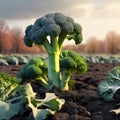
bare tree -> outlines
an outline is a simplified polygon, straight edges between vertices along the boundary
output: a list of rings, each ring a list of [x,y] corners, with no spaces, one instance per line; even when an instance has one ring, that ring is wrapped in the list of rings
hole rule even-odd
[[[100,53],[104,54],[105,52],[105,44],[104,40],[99,40],[98,43],[98,53]]]
[[[86,45],[85,52],[88,53],[92,53],[93,54],[97,53],[99,48],[98,43],[98,41],[96,37],[91,37],[87,40]]]
[[[3,47],[4,47],[4,49],[7,49],[8,46],[7,45],[10,45],[10,41],[9,40],[10,39],[10,30],[9,27],[6,22],[2,20],[0,20],[0,53],[2,53],[3,52]],[[8,37],[9,36],[9,37]],[[9,39],[8,39],[9,38]],[[6,46],[5,46],[6,45]],[[9,47],[10,47],[10,46]]]
[[[23,42],[23,32],[21,28],[19,27],[13,27],[11,31],[12,41],[13,49],[12,47],[12,52],[19,53],[20,53],[22,48]]]
[[[105,40],[105,49],[106,53],[115,54],[117,53],[120,47],[119,41],[120,43],[119,36],[115,31],[111,31],[107,33]]]

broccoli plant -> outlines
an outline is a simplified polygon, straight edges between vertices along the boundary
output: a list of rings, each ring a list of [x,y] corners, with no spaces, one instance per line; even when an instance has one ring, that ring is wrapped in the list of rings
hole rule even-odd
[[[28,83],[24,85],[18,85],[16,90],[15,88],[13,91],[14,95],[12,98],[10,93],[9,96],[8,96],[3,100],[0,99],[0,120],[10,120],[13,116],[17,115],[21,115],[25,113],[27,109],[28,110],[31,110],[31,113],[26,116],[27,119],[42,120],[46,118],[47,116],[48,115],[55,114],[56,111],[61,109],[61,108],[65,101],[64,100],[59,98],[53,93],[47,93],[45,94],[45,98],[41,99],[41,98],[36,97],[36,93],[33,91],[32,86]]]
[[[75,23],[73,19],[60,13],[52,13],[45,15],[45,16],[38,19],[37,19],[33,25],[29,25],[26,29],[25,31],[24,44],[25,42],[26,46],[31,47],[34,45],[43,45],[48,55],[48,80],[50,85],[55,87],[60,88],[61,81],[60,66],[59,62],[60,60],[60,55],[62,47],[63,44],[66,39],[69,40],[74,40],[75,42],[75,44],[77,44],[81,43],[82,39],[82,26],[77,23]]]
[[[78,54],[76,52],[72,51],[71,51],[65,50],[67,51],[62,51],[60,57],[60,66],[62,70],[62,78],[61,83],[60,85],[61,89],[66,90],[68,90],[68,85],[71,75],[77,72],[81,74],[81,73],[85,73],[87,70],[87,65],[83,58]]]
[[[29,81],[30,79],[34,79],[39,83],[43,85],[46,89],[50,89],[49,86],[50,88],[47,78],[47,70],[48,72],[47,66],[47,62],[43,61],[42,60],[42,59],[38,57],[34,57],[30,59],[28,63],[24,65],[22,69],[18,72],[17,79],[18,77],[18,82],[21,83],[25,81],[23,80],[27,80]]]

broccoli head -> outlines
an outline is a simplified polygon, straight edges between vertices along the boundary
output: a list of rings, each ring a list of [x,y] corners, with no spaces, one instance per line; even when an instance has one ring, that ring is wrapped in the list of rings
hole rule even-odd
[[[80,55],[73,51],[72,51],[64,50],[66,51],[62,51],[60,57],[60,67],[64,70],[68,71],[69,72],[70,70],[70,73],[77,72],[81,73],[85,73],[87,70],[87,65],[85,61]]]
[[[68,83],[70,79],[71,75],[72,75],[77,72],[81,74],[86,72],[87,70],[87,65],[85,61],[80,55],[73,51],[64,50],[66,51],[62,51],[60,57],[60,67],[62,70],[62,78],[61,85],[62,89],[67,90],[68,90]]]
[[[49,14],[48,14],[42,17],[37,19],[33,25],[29,25],[26,29],[25,34],[24,41],[27,46],[31,47],[34,42],[37,45],[45,45],[47,47],[45,44],[47,43],[45,42],[49,42],[47,36],[50,36],[52,38],[58,37],[58,41],[59,45],[58,47],[63,47],[61,46],[64,40],[68,38],[68,40],[72,40],[73,39],[77,45],[78,44],[82,41],[82,29],[81,24],[80,26],[77,22],[76,24],[73,19],[60,13],[51,13]],[[53,40],[51,39],[50,43],[52,43]]]
[[[23,80],[27,79],[25,80],[35,79],[36,80],[41,84],[45,86],[47,86],[48,82],[47,84],[47,63],[43,61],[38,57],[33,57],[35,58],[30,59],[28,63],[24,65],[22,69],[19,71],[17,77],[18,77],[18,81],[21,83],[26,81]]]

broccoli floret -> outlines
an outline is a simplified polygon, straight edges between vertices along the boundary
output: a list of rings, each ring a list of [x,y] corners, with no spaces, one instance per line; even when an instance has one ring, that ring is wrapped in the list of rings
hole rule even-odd
[[[80,55],[73,51],[64,50],[66,51],[62,51],[60,57],[60,66],[62,70],[62,76],[61,85],[61,89],[66,90],[68,90],[68,83],[70,79],[71,75],[72,75],[77,72],[81,74],[86,72],[87,70],[87,65],[85,61]]]
[[[25,80],[35,79],[35,80],[41,84],[46,87],[48,86],[47,77],[47,70],[48,72],[47,67],[47,63],[41,60],[40,58],[36,57],[31,59],[30,59],[28,63],[24,65],[22,69],[19,71],[17,76],[19,83],[25,82]]]
[[[30,78],[35,79],[33,78],[38,77],[42,74],[42,70],[37,66],[33,64],[34,65],[28,65],[27,69],[26,70],[26,76],[28,76]],[[32,74],[31,75],[31,73],[32,73]]]

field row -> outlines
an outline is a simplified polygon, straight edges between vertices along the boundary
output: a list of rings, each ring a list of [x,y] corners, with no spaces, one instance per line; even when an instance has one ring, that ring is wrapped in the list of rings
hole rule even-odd
[[[5,55],[0,54],[0,65],[17,65],[26,64],[29,60],[30,58],[35,57],[39,57],[44,60],[48,58],[47,57],[45,54],[37,55],[31,55],[23,54],[25,55],[19,54]],[[120,56],[116,56],[110,55],[111,56],[105,55],[87,55],[83,56],[82,54],[82,56],[86,61],[88,63],[120,63]]]

